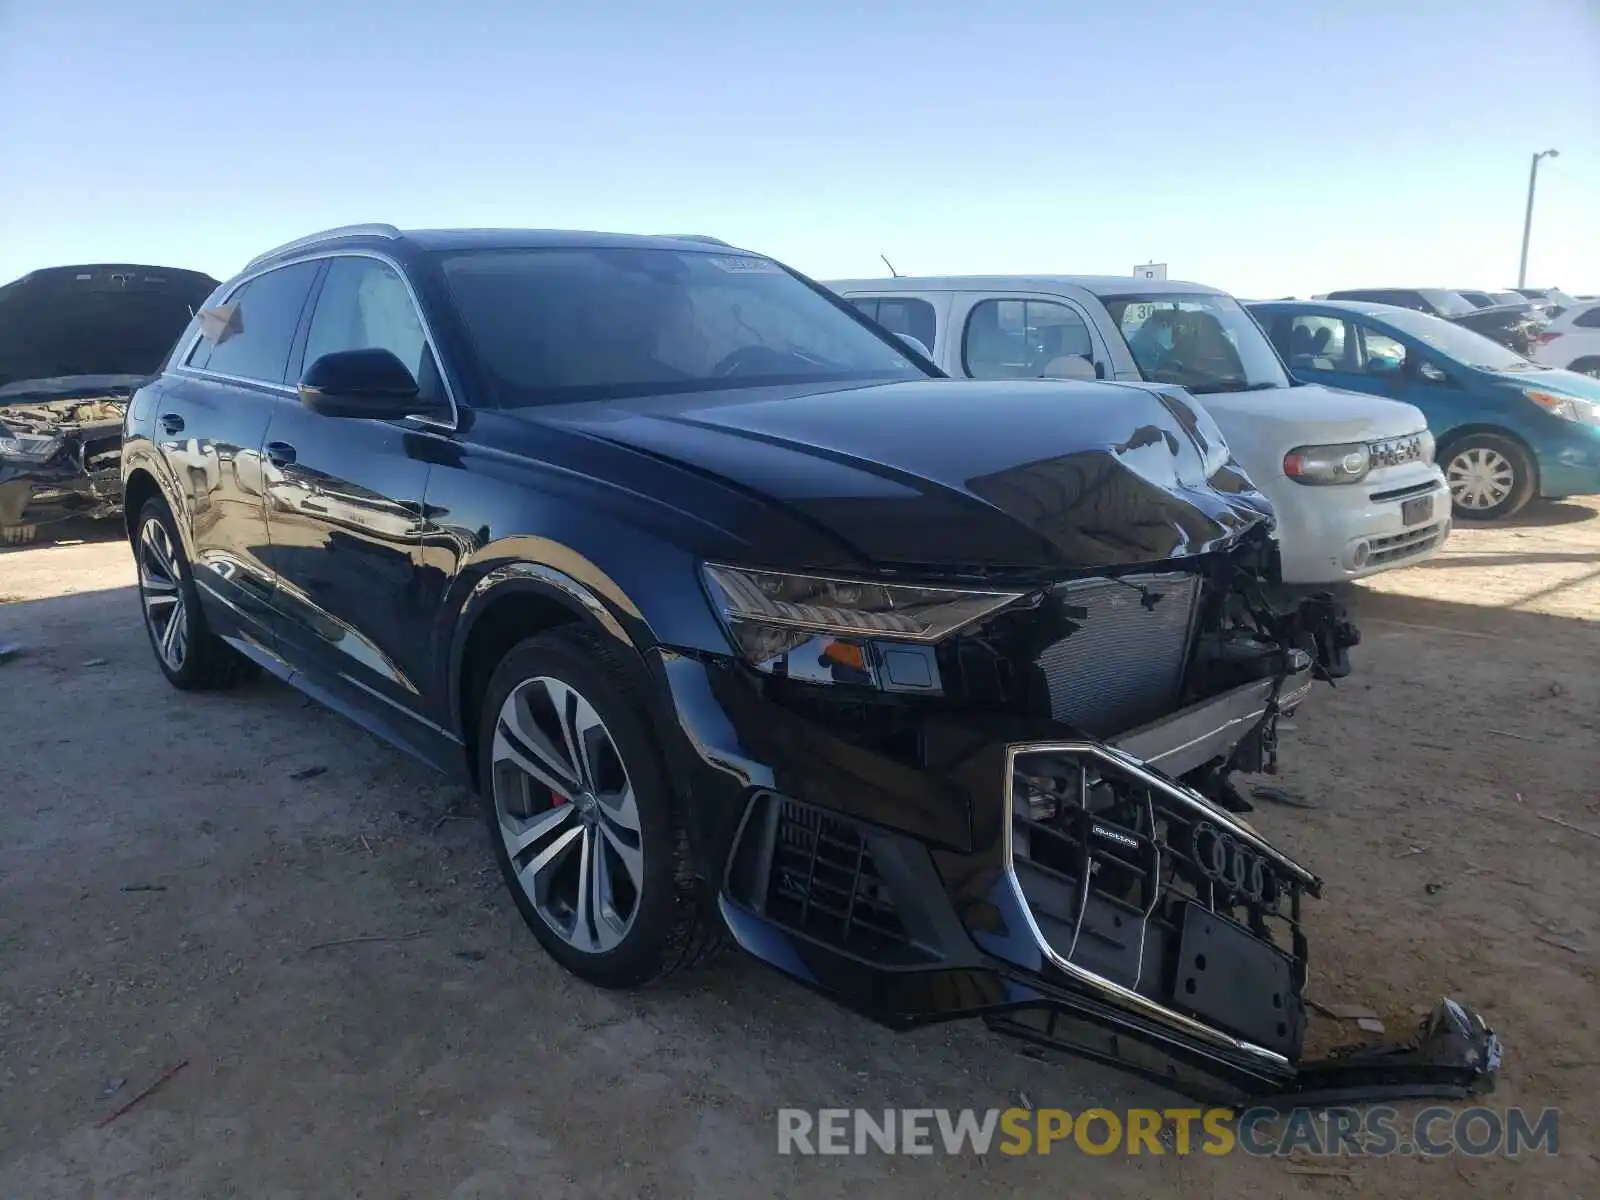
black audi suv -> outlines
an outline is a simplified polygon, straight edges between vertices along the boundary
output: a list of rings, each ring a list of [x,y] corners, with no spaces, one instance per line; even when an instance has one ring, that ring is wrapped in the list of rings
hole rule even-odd
[[[263,667],[404,750],[476,787],[503,876],[527,925],[555,960],[596,985],[637,986],[699,956],[724,936],[807,985],[895,1026],[978,1014],[1021,1036],[1120,1063],[1205,1095],[1254,1095],[1391,1083],[1457,1092],[1492,1077],[1498,1043],[1468,1008],[1443,1007],[1409,1051],[1304,1063],[1306,956],[1300,906],[1320,882],[1245,824],[1231,772],[1271,767],[1276,722],[1319,677],[1343,675],[1355,634],[1331,598],[1284,596],[1272,577],[1271,514],[1202,407],[1162,385],[958,382],[821,287],[768,258],[703,238],[355,226],[305,238],[259,257],[211,296],[126,416],[123,475],[145,621],[160,669],[179,688],[221,687]]]

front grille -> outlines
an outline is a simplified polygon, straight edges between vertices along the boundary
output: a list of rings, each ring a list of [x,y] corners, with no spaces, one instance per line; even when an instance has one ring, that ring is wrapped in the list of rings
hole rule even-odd
[[[1388,565],[1423,554],[1439,545],[1446,536],[1447,526],[1445,522],[1439,522],[1431,525],[1418,527],[1399,534],[1371,539],[1368,565]]]
[[[1368,444],[1371,465],[1373,469],[1397,466],[1418,460],[1422,457],[1423,449],[1422,435],[1418,433],[1374,441]]]
[[[864,957],[899,957],[910,945],[908,934],[860,828],[815,808],[786,799],[779,801],[765,914],[782,925]]]
[[[1017,755],[1012,776],[1012,869],[1044,943],[1063,961],[1259,1045],[1289,1055],[1297,1053],[1303,1033],[1305,942],[1299,922],[1304,880],[1229,828],[1225,819],[1117,759],[1072,751],[1035,751]]]
[[[1103,738],[1129,730],[1170,712],[1178,702],[1201,587],[1197,575],[1169,572],[1067,582],[1051,590],[1051,599],[1076,629],[1044,650],[1036,662],[1045,679],[1053,718]]]

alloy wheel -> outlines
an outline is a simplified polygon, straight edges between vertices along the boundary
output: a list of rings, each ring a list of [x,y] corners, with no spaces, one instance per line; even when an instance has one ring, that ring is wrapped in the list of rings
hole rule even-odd
[[[566,943],[582,953],[600,955],[617,948],[637,918],[644,879],[643,846],[638,806],[632,783],[613,738],[592,705],[577,690],[559,680],[541,675],[521,683],[506,697],[496,721],[491,761],[496,826],[518,882],[538,915]]]
[[[144,616],[157,652],[168,669],[175,673],[181,671],[188,656],[188,623],[187,604],[180,582],[181,578],[173,545],[165,525],[158,519],[148,518],[141,529],[138,563],[140,593]]]
[[[1446,469],[1446,479],[1455,503],[1464,509],[1478,511],[1493,509],[1503,503],[1511,493],[1515,484],[1515,468],[1507,458],[1494,449],[1482,446],[1465,447],[1451,458]]]

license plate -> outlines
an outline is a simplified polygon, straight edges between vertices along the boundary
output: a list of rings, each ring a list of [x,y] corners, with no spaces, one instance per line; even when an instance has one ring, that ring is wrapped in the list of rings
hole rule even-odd
[[[1429,521],[1433,518],[1435,497],[1430,495],[1407,500],[1402,502],[1402,524],[1408,527]]]

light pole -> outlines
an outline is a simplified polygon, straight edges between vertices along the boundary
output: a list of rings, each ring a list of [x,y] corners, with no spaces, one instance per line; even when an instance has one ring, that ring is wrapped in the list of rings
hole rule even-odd
[[[1552,158],[1558,157],[1559,153],[1555,148],[1533,154],[1531,163],[1527,202],[1517,285],[1519,289],[1525,286],[1525,280],[1537,177],[1540,159],[1547,157]]]

